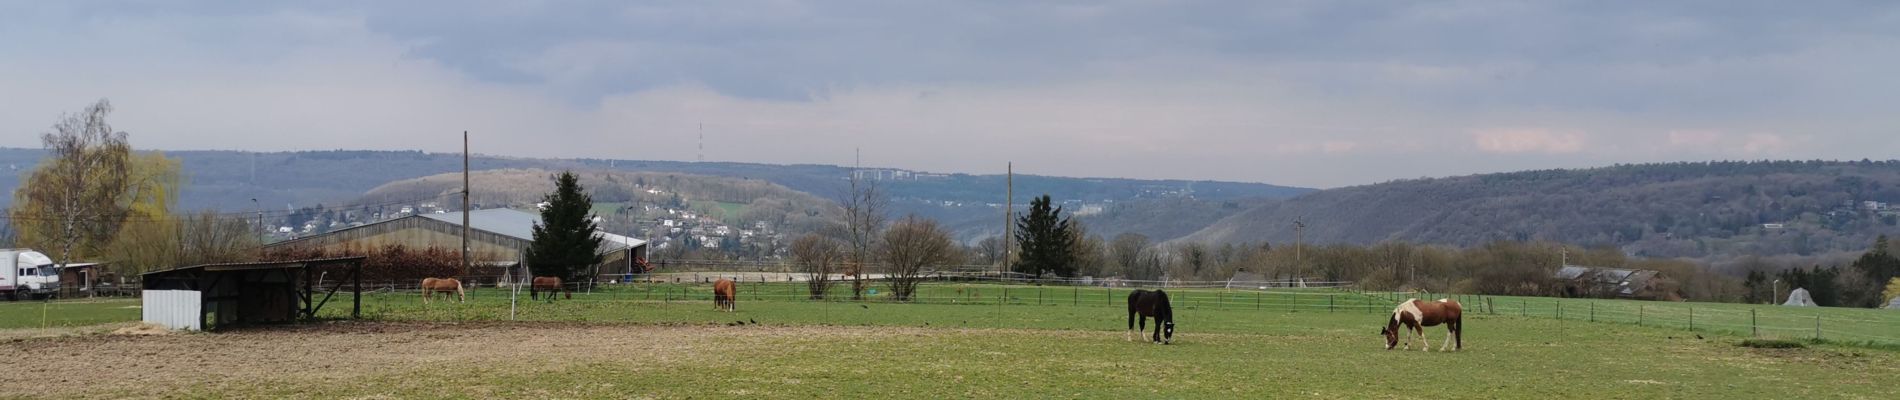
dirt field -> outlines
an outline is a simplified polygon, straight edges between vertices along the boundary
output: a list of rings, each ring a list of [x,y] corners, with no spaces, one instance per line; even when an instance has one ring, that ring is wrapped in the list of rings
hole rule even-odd
[[[43,380],[0,379],[0,397],[160,397],[269,393],[256,389],[277,386],[318,388],[327,383],[339,384],[346,392],[356,393],[360,382],[375,382],[393,377],[435,375],[458,370],[503,370],[510,375],[560,374],[577,365],[611,364],[635,369],[708,364],[715,359],[732,359],[733,353],[755,352],[805,341],[846,341],[857,338],[958,334],[992,330],[954,330],[889,327],[784,327],[696,325],[662,326],[560,322],[486,323],[342,323],[245,330],[217,334],[195,333],[154,334],[144,329],[119,329],[118,333],[86,332],[51,332],[0,339],[0,359],[8,360],[6,370],[22,366]],[[506,393],[506,388],[459,387],[439,394],[457,397]]]

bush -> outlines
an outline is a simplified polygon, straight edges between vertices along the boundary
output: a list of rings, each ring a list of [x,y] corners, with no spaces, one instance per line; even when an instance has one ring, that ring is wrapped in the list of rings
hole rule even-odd
[[[1741,347],[1773,349],[1798,349],[1807,347],[1803,343],[1791,340],[1767,339],[1745,339],[1737,345]]]

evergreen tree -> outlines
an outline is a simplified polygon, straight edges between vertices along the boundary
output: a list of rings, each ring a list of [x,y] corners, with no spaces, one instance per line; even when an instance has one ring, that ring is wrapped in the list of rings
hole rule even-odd
[[[1881,293],[1886,283],[1900,276],[1900,258],[1892,254],[1888,248],[1888,238],[1884,235],[1879,235],[1872,247],[1851,265],[1866,278],[1860,282],[1864,287],[1844,288],[1854,294],[1853,299],[1857,304],[1847,304],[1851,306],[1876,307],[1883,305]]]
[[[592,220],[592,202],[571,171],[565,171],[556,178],[556,190],[543,197],[548,206],[541,210],[541,221],[535,224],[532,231],[533,240],[525,255],[525,259],[534,276],[553,276],[561,278],[565,282],[577,282],[586,280],[590,269],[601,262],[603,257],[597,252],[603,239],[596,234],[597,226]]]
[[[1058,276],[1074,276],[1077,269],[1073,259],[1072,250],[1074,237],[1069,234],[1070,220],[1061,216],[1062,207],[1052,207],[1051,197],[1046,194],[1038,198],[1032,199],[1030,211],[1017,220],[1016,240],[1021,251],[1021,255],[1012,270],[1019,273],[1040,276],[1044,274],[1052,274]]]

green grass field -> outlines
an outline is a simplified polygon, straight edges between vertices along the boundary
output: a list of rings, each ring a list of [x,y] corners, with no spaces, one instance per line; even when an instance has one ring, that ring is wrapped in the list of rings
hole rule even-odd
[[[277,376],[255,381],[179,382],[172,392],[104,392],[106,396],[168,394],[253,397],[801,397],[1214,398],[1303,397],[1326,398],[1893,398],[1900,393],[1900,354],[1889,347],[1820,342],[1801,349],[1756,349],[1736,346],[1746,334],[1734,330],[1735,314],[1751,308],[1746,305],[1597,301],[1592,317],[1588,300],[1564,300],[1561,320],[1552,299],[1491,298],[1495,313],[1470,304],[1464,352],[1385,351],[1377,331],[1391,307],[1388,297],[1322,290],[1266,293],[1171,289],[1179,320],[1174,346],[1125,342],[1124,290],[938,284],[925,287],[922,304],[804,300],[798,285],[742,285],[737,313],[714,312],[703,285],[630,285],[546,304],[523,299],[514,306],[514,319],[599,328],[574,338],[632,337],[627,343],[541,361],[435,361],[464,367],[388,368],[342,379]],[[416,293],[377,293],[365,297],[365,316],[374,321],[439,321],[453,325],[381,334],[403,344],[415,339],[470,344],[498,334],[460,330],[508,322],[510,309],[506,290],[473,290],[469,302],[422,305]],[[1878,310],[1807,309],[1773,316],[1786,325],[1805,315],[1877,335],[1900,327]],[[137,318],[135,302],[52,303],[52,307],[99,317],[60,317],[67,322]],[[21,311],[40,303],[0,304],[0,326],[17,327],[39,320]],[[1670,316],[1696,308],[1698,333],[1676,325]],[[348,297],[339,297],[326,306],[325,316],[347,315]],[[1626,306],[1642,308],[1644,326],[1621,319]],[[247,337],[241,334],[186,335],[196,341]],[[1427,332],[1436,346],[1445,336],[1443,328]]]

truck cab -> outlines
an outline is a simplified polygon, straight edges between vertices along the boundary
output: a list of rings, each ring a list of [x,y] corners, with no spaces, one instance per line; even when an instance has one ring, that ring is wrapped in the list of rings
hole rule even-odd
[[[47,256],[37,251],[18,249],[0,250],[0,292],[13,299],[42,297],[57,293],[60,286],[58,266]]]

